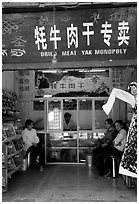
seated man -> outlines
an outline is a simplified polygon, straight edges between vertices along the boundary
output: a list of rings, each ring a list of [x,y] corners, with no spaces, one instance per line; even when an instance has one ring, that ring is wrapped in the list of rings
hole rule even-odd
[[[67,111],[64,115],[63,128],[63,130],[71,130],[69,131],[73,130],[77,130],[77,126],[75,122],[72,120],[71,119],[71,114],[68,112]]]
[[[96,159],[97,155],[98,155],[104,151],[106,151],[104,150],[108,147],[107,146],[111,145],[113,140],[114,140],[118,133],[115,128],[113,122],[114,121],[110,118],[107,118],[105,121],[106,131],[104,137],[102,139],[98,139],[96,143],[96,147],[93,150],[93,163],[95,167],[96,163]]]
[[[31,152],[33,156],[33,164],[36,160],[37,156],[39,156],[39,161],[40,171],[43,171],[44,159],[44,153],[41,145],[39,141],[39,139],[37,135],[37,133],[35,129],[33,129],[33,121],[29,119],[27,121],[26,119],[25,125],[25,129],[23,130],[22,139],[23,137],[23,142],[25,146],[24,147],[26,151],[26,155],[25,158],[27,157],[29,152]]]

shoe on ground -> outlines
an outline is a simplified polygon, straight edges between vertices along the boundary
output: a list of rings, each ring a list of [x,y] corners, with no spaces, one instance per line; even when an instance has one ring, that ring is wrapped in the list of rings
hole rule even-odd
[[[43,170],[43,166],[40,166],[40,172],[43,172],[44,168]]]

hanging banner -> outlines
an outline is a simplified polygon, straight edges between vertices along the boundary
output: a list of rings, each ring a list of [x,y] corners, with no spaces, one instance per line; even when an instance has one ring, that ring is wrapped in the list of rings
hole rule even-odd
[[[32,63],[51,62],[54,52],[58,62],[94,60],[105,60],[136,59],[137,55],[137,48],[136,44],[137,40],[137,12],[136,7],[126,7],[122,8],[110,8],[75,10],[56,11],[46,12],[18,13],[2,14],[2,60],[3,64],[16,63]]]
[[[63,72],[55,72],[44,73],[40,71],[36,71],[35,74],[35,89],[34,94],[36,98],[39,97],[44,97],[45,95],[49,95],[57,97],[69,97],[74,96],[72,97],[81,96],[100,97],[105,97],[109,96],[110,86],[110,80],[109,73],[107,70],[102,73],[97,72],[99,73],[88,72],[90,71],[83,72],[80,70],[81,71]]]

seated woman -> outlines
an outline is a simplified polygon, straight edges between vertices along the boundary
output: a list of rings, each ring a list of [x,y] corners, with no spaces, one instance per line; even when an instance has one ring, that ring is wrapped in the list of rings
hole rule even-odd
[[[22,135],[25,151],[26,149],[26,154],[25,158],[27,157],[29,152],[31,152],[33,156],[33,164],[36,160],[37,156],[39,156],[39,161],[40,171],[43,171],[44,159],[44,153],[38,137],[37,134],[36,130],[33,127],[33,121],[31,119],[27,119],[25,123],[25,129],[23,131]]]
[[[99,175],[102,176],[105,174],[107,174],[110,168],[110,163],[108,162],[105,163],[105,158],[108,158],[113,155],[113,156],[117,156],[121,158],[123,153],[126,141],[127,135],[127,128],[123,122],[122,120],[117,120],[115,123],[115,127],[118,132],[117,136],[116,137],[113,141],[113,142],[112,146],[107,146],[109,147],[105,148],[105,151],[99,154],[96,159],[97,159],[97,162],[98,166],[97,166],[99,171]]]
[[[113,123],[113,120],[111,118],[107,118],[105,121],[106,131],[103,138],[102,139],[98,139],[95,144],[95,148],[93,148],[93,163],[95,167],[96,163],[96,159],[97,155],[98,155],[104,151],[106,151],[104,150],[108,147],[107,146],[111,145],[113,140],[114,140],[117,135],[118,132],[117,132]]]

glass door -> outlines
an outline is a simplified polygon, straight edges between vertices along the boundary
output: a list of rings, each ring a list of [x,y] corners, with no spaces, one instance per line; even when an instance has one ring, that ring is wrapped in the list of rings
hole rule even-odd
[[[55,133],[57,132],[52,132],[47,134],[47,161],[48,163],[59,162],[77,162],[77,133],[63,132]]]
[[[106,115],[102,108],[102,107],[106,102],[106,100],[104,99],[98,99],[94,100],[94,109],[95,121],[95,125],[94,129],[96,130],[96,129],[98,130],[103,129],[104,131],[105,127],[105,121],[108,116]]]
[[[92,99],[89,99],[85,98],[83,99],[79,99],[78,102],[79,106],[78,111],[78,118],[79,132],[78,137],[79,143],[78,141],[79,147],[78,145],[79,153],[79,163],[84,163],[86,160],[86,155],[92,150],[93,146],[93,132],[92,134],[93,128],[93,114]]]
[[[53,99],[49,100],[48,100],[47,104],[48,106],[47,113],[48,111],[47,124],[46,145],[46,155],[47,161],[48,163],[61,162],[77,162],[77,100],[67,99]],[[68,116],[69,117],[70,115],[70,121],[68,121],[69,119],[64,120],[66,119],[64,118]],[[66,121],[68,123],[65,125]]]
[[[78,103],[79,102],[78,118],[79,130],[91,130],[92,132],[92,100],[90,99],[79,99]]]
[[[93,121],[94,119],[93,128],[93,136],[94,142],[100,138],[100,140],[103,136],[104,138],[104,134],[106,130],[104,129],[106,129],[105,125],[105,121],[109,116],[108,117],[104,111],[103,112],[102,106],[106,103],[107,99],[108,98],[96,98],[98,99],[94,99],[93,102],[93,108],[94,106],[93,111],[94,116]]]

